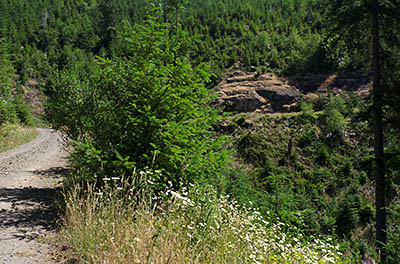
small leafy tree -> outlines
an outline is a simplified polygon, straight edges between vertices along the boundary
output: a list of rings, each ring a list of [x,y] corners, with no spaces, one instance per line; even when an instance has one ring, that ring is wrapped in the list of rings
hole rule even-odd
[[[334,139],[341,139],[343,136],[348,126],[348,122],[344,116],[341,111],[344,106],[340,104],[340,102],[335,99],[331,97],[328,102],[325,108],[323,116],[322,116],[324,124],[325,136],[328,138],[332,137]]]
[[[121,33],[123,57],[109,59],[99,59],[98,64],[89,76],[84,76],[76,71],[61,73],[56,82],[53,97],[47,108],[48,117],[54,127],[63,131],[71,138],[76,141],[78,157],[81,161],[80,166],[84,165],[92,175],[116,176],[131,175],[134,167],[142,168],[149,167],[163,171],[163,176],[151,180],[163,185],[170,181],[175,184],[202,180],[211,181],[216,185],[224,182],[224,171],[227,164],[229,153],[223,149],[227,138],[216,136],[212,129],[219,118],[218,113],[208,103],[213,99],[204,85],[210,76],[205,65],[194,67],[190,64],[186,55],[190,41],[185,32],[179,30],[175,36],[168,33],[164,25],[149,19],[144,26],[136,25],[132,27],[127,25],[125,31]],[[82,164],[82,157],[86,157],[85,162],[91,160],[90,164]],[[101,183],[101,179],[96,180]]]

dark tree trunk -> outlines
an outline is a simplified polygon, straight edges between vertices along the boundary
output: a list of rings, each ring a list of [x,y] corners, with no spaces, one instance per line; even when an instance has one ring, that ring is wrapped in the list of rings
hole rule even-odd
[[[380,53],[379,21],[379,0],[374,0],[371,12],[372,17],[371,18],[372,44],[373,56],[372,60],[373,68],[373,98],[374,120],[374,139],[375,161],[376,201],[376,241],[378,253],[380,256],[381,263],[385,263],[386,257],[384,246],[386,243],[386,217],[385,200],[386,196],[385,191],[385,178],[383,132],[383,115],[382,111],[383,99],[383,91],[381,85]]]

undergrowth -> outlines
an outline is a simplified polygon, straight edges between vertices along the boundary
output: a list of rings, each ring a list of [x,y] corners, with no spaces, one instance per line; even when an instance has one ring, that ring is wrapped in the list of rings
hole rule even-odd
[[[331,96],[318,98],[319,102],[309,102],[305,101],[301,103],[301,112],[294,114],[264,115],[252,120],[253,126],[244,130],[239,123],[231,134],[237,150],[237,163],[244,167],[246,171],[245,176],[241,177],[241,182],[249,182],[250,187],[235,185],[229,193],[239,201],[250,200],[259,208],[261,213],[270,210],[280,217],[283,222],[296,226],[306,234],[320,234],[331,235],[341,242],[341,248],[357,262],[363,254],[374,255],[373,242],[374,201],[373,182],[373,157],[371,151],[371,138],[368,132],[368,123],[362,115],[368,113],[365,103],[352,98],[350,94],[344,99]],[[354,111],[356,104],[359,110]]]
[[[61,233],[62,239],[69,244],[73,256],[84,263],[222,263],[348,263],[336,247],[326,240],[302,236],[300,231],[288,226],[272,215],[262,216],[256,209],[243,207],[229,197],[221,195],[211,186],[192,185],[188,188],[182,187],[179,192],[167,190],[157,197],[151,197],[146,190],[140,196],[135,189],[130,189],[128,184],[120,184],[122,180],[118,178],[105,179],[109,183],[100,191],[91,187],[83,189],[74,188],[66,192],[66,204],[63,229]],[[152,182],[146,180],[146,186],[151,188]],[[143,177],[154,172],[141,172]]]

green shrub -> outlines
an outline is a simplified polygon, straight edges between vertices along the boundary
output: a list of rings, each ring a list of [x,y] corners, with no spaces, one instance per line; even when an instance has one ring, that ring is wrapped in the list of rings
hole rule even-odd
[[[348,126],[348,120],[344,116],[341,111],[343,111],[343,107],[344,107],[339,99],[335,99],[331,97],[328,102],[326,106],[322,117],[323,123],[324,136],[328,139],[338,140],[343,138],[345,132]]]
[[[208,104],[213,99],[204,85],[209,79],[208,69],[205,64],[194,67],[189,63],[186,55],[190,41],[185,32],[179,31],[174,34],[169,33],[164,25],[157,23],[150,19],[144,25],[126,26],[125,31],[121,32],[122,50],[126,56],[110,59],[99,59],[98,65],[90,66],[90,73],[80,72],[85,65],[61,73],[57,78],[53,96],[47,108],[47,115],[54,128],[59,129],[78,142],[75,157],[86,159],[87,164],[78,164],[87,168],[89,174],[98,176],[98,182],[105,176],[132,175],[133,166],[140,168],[151,167],[163,172],[162,178],[153,179],[162,189],[169,180],[175,185],[181,182],[206,181],[222,187],[225,183],[227,165],[230,153],[224,149],[228,142],[226,137],[220,137],[215,134],[213,127],[219,119],[218,112]]]
[[[340,201],[338,205],[338,211],[336,217],[336,228],[337,234],[341,236],[345,236],[349,237],[351,232],[357,225],[360,219],[359,213],[360,207],[360,197],[355,194],[351,194],[343,197]]]
[[[301,148],[306,148],[304,147],[311,146],[315,141],[319,140],[318,139],[316,132],[316,128],[314,126],[310,125],[306,125],[303,129],[297,142],[297,146]]]
[[[265,136],[260,133],[254,132],[246,132],[239,138],[237,148],[239,154],[243,158],[248,162],[254,164],[258,166],[264,166],[267,161],[267,153],[268,149],[267,148]]]
[[[325,110],[329,100],[326,96],[319,95],[315,101],[312,103],[314,103],[314,107],[315,111],[321,111]]]
[[[344,117],[340,112],[339,110],[335,109],[328,109],[325,114],[325,119],[326,125],[325,130],[326,128],[326,136],[330,133],[336,135],[342,135],[348,124],[347,120]]]
[[[352,160],[346,160],[346,161],[341,170],[341,174],[346,177],[350,177],[351,174],[353,170],[353,165],[351,161]]]
[[[17,114],[15,110],[15,105],[5,100],[2,100],[0,97],[0,125],[4,124],[5,123],[15,123],[18,121]]]
[[[316,156],[315,161],[320,165],[325,165],[329,163],[329,161],[330,155],[327,147],[323,144],[319,144],[316,151]]]
[[[13,101],[15,108],[16,115],[19,121],[26,125],[31,125],[32,123],[32,116],[31,112],[29,108],[24,102],[23,98],[21,96],[17,95],[16,95]]]
[[[323,183],[331,181],[334,176],[332,175],[331,171],[325,168],[314,168],[312,171],[311,177],[311,181],[314,183]]]
[[[313,114],[314,112],[313,108],[313,104],[309,102],[305,101],[302,101],[300,105],[301,117],[305,120],[309,120],[313,118]]]
[[[375,212],[374,206],[370,203],[365,201],[361,203],[359,214],[360,216],[360,222],[364,224],[370,223],[374,218]]]

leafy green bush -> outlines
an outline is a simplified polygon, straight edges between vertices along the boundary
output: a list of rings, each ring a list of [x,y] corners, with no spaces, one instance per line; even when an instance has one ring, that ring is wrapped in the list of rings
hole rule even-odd
[[[297,142],[297,146],[301,148],[304,148],[310,146],[316,141],[318,140],[318,137],[316,132],[317,128],[312,125],[306,125],[302,130],[299,138]]]
[[[260,133],[247,132],[240,136],[237,144],[237,148],[238,152],[241,156],[244,159],[250,163],[255,164],[258,166],[264,166],[268,162],[267,155],[268,147],[267,149],[267,144],[265,136]]]
[[[322,118],[324,126],[323,127],[325,136],[327,139],[338,140],[342,139],[346,130],[348,126],[348,120],[344,116],[342,112],[344,106],[335,99],[331,97],[324,111]]]
[[[360,207],[360,199],[359,195],[353,194],[345,196],[339,201],[338,211],[336,217],[336,230],[338,235],[342,236],[349,236],[351,231],[356,227],[360,219],[359,213]]]
[[[326,165],[329,161],[329,152],[327,147],[323,144],[319,144],[317,148],[316,156],[315,161],[320,165]]]
[[[141,169],[147,166],[163,171],[163,178],[154,179],[162,189],[169,180],[176,186],[179,182],[208,181],[220,186],[224,185],[226,168],[230,153],[225,150],[226,138],[216,136],[212,129],[219,119],[218,113],[208,103],[213,99],[204,85],[209,79],[208,69],[204,64],[193,68],[186,56],[190,40],[182,30],[172,34],[164,26],[149,19],[144,26],[136,25],[132,27],[128,25],[122,33],[121,46],[125,56],[112,59],[98,59],[98,63],[86,78],[77,68],[63,72],[57,77],[53,96],[47,108],[48,118],[56,128],[61,130],[74,140],[78,141],[76,155],[77,159],[86,157],[87,164],[79,164],[88,168],[92,175],[132,175],[133,165]],[[98,177],[96,181],[101,181],[102,177]]]
[[[373,204],[366,201],[363,201],[361,204],[359,213],[360,217],[360,222],[365,224],[369,223],[374,219],[375,211]]]
[[[15,95],[13,101],[15,109],[16,115],[19,121],[26,125],[31,125],[32,123],[32,114],[29,108],[24,102],[23,98],[19,95]]]
[[[302,101],[300,105],[301,117],[305,120],[309,120],[313,118],[313,114],[314,112],[313,108],[313,104],[307,101]]]
[[[353,172],[353,164],[351,160],[349,159],[345,159],[344,164],[338,168],[337,173],[337,180],[336,182],[338,183],[339,187],[343,187],[348,186],[351,182],[353,178],[352,176]]]
[[[5,100],[2,100],[0,97],[0,125],[1,125],[5,123],[13,123],[17,122],[18,118],[17,119],[17,114],[15,110],[15,105]]]

